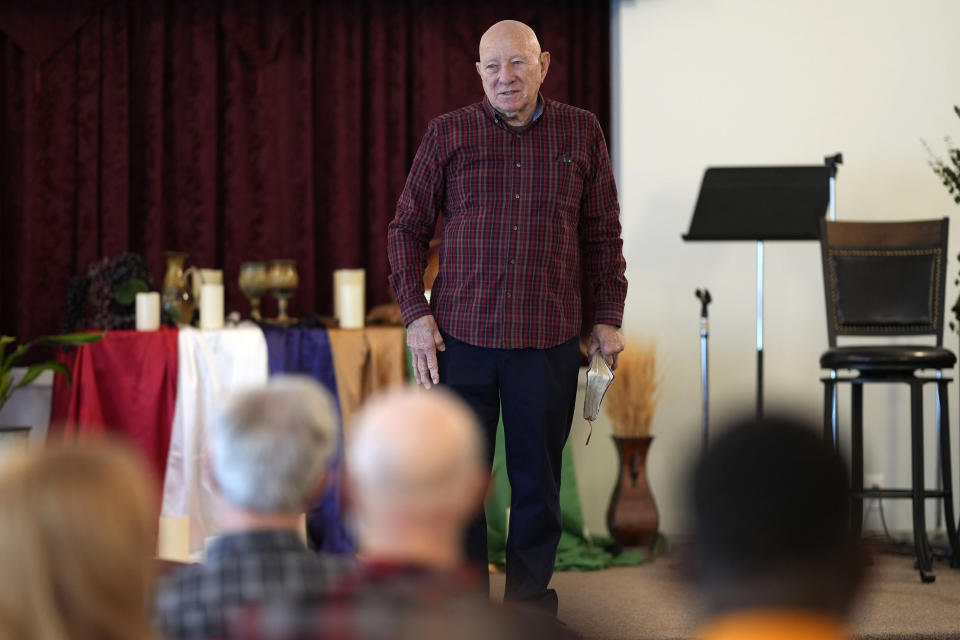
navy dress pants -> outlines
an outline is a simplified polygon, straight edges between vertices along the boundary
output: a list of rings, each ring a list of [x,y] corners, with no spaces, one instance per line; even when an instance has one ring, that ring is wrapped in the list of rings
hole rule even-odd
[[[438,353],[440,380],[473,408],[484,430],[489,460],[492,465],[497,427],[502,407],[507,471],[511,489],[511,506],[506,551],[506,579],[505,600],[532,605],[555,615],[557,610],[557,593],[547,588],[552,575],[561,529],[560,491],[562,451],[571,427],[574,410],[580,361],[578,337],[550,349],[492,349],[473,346],[443,334],[446,350]],[[486,521],[482,513],[467,531],[466,548],[468,559],[479,566],[488,585]]]

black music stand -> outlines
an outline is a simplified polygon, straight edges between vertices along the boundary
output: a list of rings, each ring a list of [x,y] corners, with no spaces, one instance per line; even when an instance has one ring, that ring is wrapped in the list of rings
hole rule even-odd
[[[764,242],[770,240],[817,240],[819,236],[819,221],[830,209],[830,219],[835,219],[835,186],[836,166],[842,162],[842,155],[826,157],[824,166],[760,167],[714,167],[706,169],[688,233],[682,236],[685,241],[756,241],[757,245],[757,405],[757,418],[763,415],[763,292]]]

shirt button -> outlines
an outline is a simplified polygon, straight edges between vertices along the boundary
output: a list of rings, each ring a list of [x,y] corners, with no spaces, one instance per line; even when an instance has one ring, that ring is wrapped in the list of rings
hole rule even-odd
[[[515,231],[519,228],[517,227],[519,226],[515,225],[511,228]]]
[[[517,168],[520,168],[521,167],[521,163],[519,162],[517,162],[516,165]]]
[[[507,292],[506,295],[507,298],[511,298],[511,293],[509,292]]]
[[[519,199],[520,198],[520,194],[515,194],[515,199]]]
[[[511,265],[513,265],[517,262],[515,260],[511,259],[510,262]]]

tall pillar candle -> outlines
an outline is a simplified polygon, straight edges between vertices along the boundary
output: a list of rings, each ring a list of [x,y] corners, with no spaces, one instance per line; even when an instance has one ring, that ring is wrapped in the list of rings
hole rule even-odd
[[[334,309],[341,328],[346,328],[350,329],[363,328],[365,316],[365,269],[342,269],[334,272]]]
[[[201,284],[200,307],[200,329],[222,329],[224,325],[224,288],[222,284]]]
[[[154,331],[159,329],[160,325],[160,294],[157,292],[136,293],[135,307],[136,329],[139,331]]]

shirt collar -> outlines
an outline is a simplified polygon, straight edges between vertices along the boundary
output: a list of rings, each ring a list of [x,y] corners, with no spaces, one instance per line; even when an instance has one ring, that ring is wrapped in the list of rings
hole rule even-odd
[[[530,122],[523,126],[519,127],[514,127],[508,124],[501,115],[492,105],[485,95],[482,101],[482,104],[485,111],[492,120],[498,124],[510,130],[518,133],[528,130],[534,123],[538,121],[545,112],[547,104],[542,94],[538,92],[536,109]]]
[[[282,551],[295,551],[306,552],[306,547],[296,532],[285,530],[258,530],[247,532],[223,535],[210,543],[205,555],[207,561],[214,561],[225,557],[247,553],[267,550]]]

